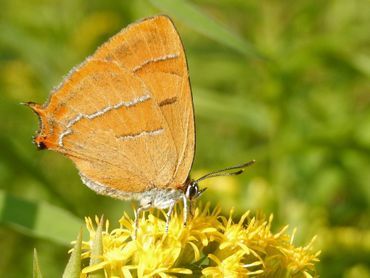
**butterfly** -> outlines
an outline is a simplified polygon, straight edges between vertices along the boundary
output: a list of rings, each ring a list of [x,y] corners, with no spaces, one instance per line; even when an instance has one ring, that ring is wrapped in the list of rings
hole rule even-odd
[[[134,236],[137,235],[139,213],[150,208],[168,209],[166,227],[167,233],[172,211],[176,203],[182,200],[184,208],[184,226],[187,221],[189,204],[203,193],[205,189],[200,189],[197,183],[207,178],[222,175],[239,174],[254,161],[210,173],[196,180],[190,179],[189,175],[194,158],[195,144],[194,110],[186,58],[183,45],[171,19],[162,15],[148,18],[132,24],[122,30],[97,49],[95,53],[70,71],[59,86],[53,89],[43,106],[32,102],[25,103],[39,116],[40,127],[33,140],[39,149],[47,149],[61,153],[73,161],[84,184],[99,194],[127,200],[136,200],[140,203],[135,214]]]

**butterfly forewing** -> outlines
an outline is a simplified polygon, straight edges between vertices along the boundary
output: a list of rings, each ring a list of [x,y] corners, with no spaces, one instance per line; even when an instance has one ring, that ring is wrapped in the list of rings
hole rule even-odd
[[[34,141],[39,145],[61,152],[73,160],[83,177],[93,182],[114,189],[131,192],[141,192],[151,187],[166,188],[174,188],[182,186],[188,176],[193,159],[195,141],[192,99],[185,56],[180,39],[170,19],[164,16],[157,16],[131,25],[109,40],[81,65],[72,71],[62,84],[52,93],[47,103],[42,107],[35,105],[30,105],[41,118],[41,129]]]
[[[109,42],[97,51],[94,57],[98,59],[113,60],[129,69],[142,79],[149,88],[156,100],[163,114],[171,132],[171,136],[176,148],[177,163],[173,178],[169,186],[176,187],[183,184],[188,176],[194,157],[195,138],[193,106],[186,59],[182,43],[180,38],[171,20],[165,16],[157,16],[129,26],[110,40]]]

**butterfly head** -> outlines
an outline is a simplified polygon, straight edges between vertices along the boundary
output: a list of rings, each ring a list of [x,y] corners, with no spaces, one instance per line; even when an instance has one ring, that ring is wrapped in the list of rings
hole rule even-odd
[[[194,180],[196,181],[191,181],[187,186],[185,191],[185,195],[188,200],[193,200],[199,197],[207,188],[201,189],[200,189],[198,185],[198,181]]]

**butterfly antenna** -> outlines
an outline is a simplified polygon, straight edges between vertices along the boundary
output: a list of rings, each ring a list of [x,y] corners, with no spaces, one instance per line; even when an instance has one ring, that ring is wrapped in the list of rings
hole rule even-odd
[[[252,160],[248,162],[243,164],[229,167],[212,172],[205,175],[196,180],[196,182],[199,182],[205,179],[206,179],[219,176],[225,176],[238,175],[244,172],[244,168],[245,168],[255,163],[256,161],[254,160]],[[239,169],[238,171],[230,172],[228,171],[233,170],[237,170],[235,169]]]

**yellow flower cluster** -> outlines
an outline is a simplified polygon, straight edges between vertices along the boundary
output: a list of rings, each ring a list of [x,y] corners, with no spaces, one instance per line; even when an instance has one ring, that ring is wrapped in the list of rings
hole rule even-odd
[[[292,237],[286,234],[287,226],[274,235],[271,231],[272,216],[267,220],[262,217],[251,217],[249,212],[245,213],[237,223],[233,223],[233,210],[228,217],[220,216],[220,208],[216,207],[212,212],[207,204],[204,208],[198,207],[186,227],[183,226],[181,214],[175,211],[171,219],[168,234],[165,234],[165,220],[157,215],[150,213],[141,217],[139,221],[139,227],[136,240],[132,239],[134,222],[126,213],[120,220],[120,227],[109,232],[109,222],[105,221],[105,228],[101,233],[101,237],[103,249],[100,255],[91,255],[97,230],[91,218],[86,219],[87,227],[90,233],[90,240],[82,244],[82,258],[90,258],[91,265],[82,269],[82,277],[100,270],[105,277],[175,277],[181,274],[188,274],[192,277],[310,277],[315,273],[314,263],[318,261],[319,252],[313,253],[311,243],[305,247],[296,247],[291,243]],[[99,223],[97,217],[95,222]]]

